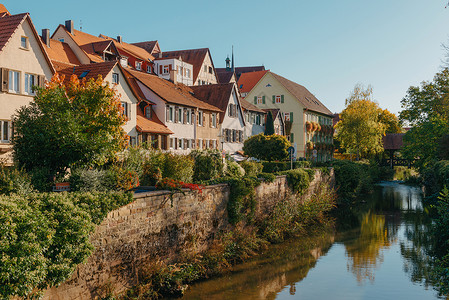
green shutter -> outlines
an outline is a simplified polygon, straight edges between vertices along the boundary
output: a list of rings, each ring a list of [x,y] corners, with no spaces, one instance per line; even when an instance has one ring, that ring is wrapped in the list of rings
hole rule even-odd
[[[292,143],[293,145],[294,141],[294,135],[292,132],[290,135],[290,143]]]
[[[272,98],[272,102],[274,105],[275,101],[275,95],[273,95]]]
[[[265,96],[262,96],[262,103],[265,104]]]
[[[281,95],[281,103],[284,103],[284,95]]]
[[[293,122],[293,112],[290,112],[290,122],[294,123]]]
[[[254,104],[257,105],[257,96],[254,96]]]

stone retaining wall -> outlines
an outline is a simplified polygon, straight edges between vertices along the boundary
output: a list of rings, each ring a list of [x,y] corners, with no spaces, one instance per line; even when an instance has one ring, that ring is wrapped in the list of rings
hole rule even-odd
[[[90,239],[96,250],[84,265],[80,265],[70,280],[58,287],[47,290],[44,295],[44,299],[54,300],[95,299],[100,291],[107,287],[119,292],[126,290],[134,284],[137,277],[137,270],[139,266],[157,257],[166,260],[172,260],[183,251],[196,252],[204,250],[213,239],[216,233],[228,226],[226,207],[230,190],[228,184],[221,184],[206,187],[201,194],[186,190],[184,194],[178,193],[173,195],[167,191],[158,191],[136,194],[135,201],[114,211],[110,212],[105,220],[98,226]],[[272,183],[263,183],[255,189],[258,205],[256,213],[260,215],[269,212],[276,202],[284,198],[288,192],[288,188],[285,176],[280,176]],[[332,169],[330,175],[324,175],[321,171],[317,171],[314,180],[311,184],[308,193],[312,193],[322,182],[333,184],[334,177]]]

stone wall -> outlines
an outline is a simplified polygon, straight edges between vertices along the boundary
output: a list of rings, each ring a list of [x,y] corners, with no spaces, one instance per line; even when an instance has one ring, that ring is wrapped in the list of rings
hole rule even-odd
[[[204,250],[213,239],[216,233],[228,225],[226,207],[230,192],[228,184],[221,184],[206,187],[201,194],[186,190],[183,194],[179,193],[172,195],[166,191],[158,191],[136,194],[135,201],[114,211],[110,212],[105,220],[98,226],[91,237],[91,241],[96,250],[86,263],[78,267],[72,278],[57,288],[51,288],[45,292],[44,299],[58,300],[87,299],[95,299],[101,291],[108,287],[117,292],[123,291],[129,288],[135,283],[138,267],[156,257],[169,261],[176,258],[181,252],[196,252]],[[256,213],[260,215],[269,212],[276,202],[284,198],[288,190],[287,182],[285,176],[280,176],[272,183],[263,183],[255,189],[258,205]],[[333,173],[328,176],[323,176],[322,172],[317,171],[314,180],[310,186],[309,192],[313,192],[321,182],[333,183]]]

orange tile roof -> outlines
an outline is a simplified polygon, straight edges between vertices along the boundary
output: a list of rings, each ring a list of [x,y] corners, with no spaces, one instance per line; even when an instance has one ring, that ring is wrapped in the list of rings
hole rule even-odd
[[[19,25],[25,20],[28,15],[27,13],[22,13],[24,14],[19,14],[11,16],[5,16],[1,18],[0,19],[0,51],[2,51],[5,46],[15,32]]]
[[[193,65],[193,81],[196,82],[198,76],[205,58],[208,53],[212,60],[209,50],[209,48],[202,48],[198,49],[180,50],[175,51],[171,51],[163,52],[162,55],[163,58],[170,58],[177,57],[175,58],[181,57],[183,61],[184,61]]]
[[[140,132],[150,133],[163,134],[173,134],[173,132],[164,125],[157,117],[155,113],[153,113],[152,117],[152,121],[139,114],[137,114],[137,121],[136,119],[137,124],[136,129]],[[140,109],[139,107],[138,112]]]
[[[3,4],[0,3],[0,15],[3,16],[8,16],[12,15],[10,13]]]
[[[87,79],[93,78],[96,79],[100,74],[103,79],[110,73],[117,63],[117,61],[108,61],[110,62],[95,63],[82,65],[78,66],[74,66],[59,70],[59,73],[66,76],[65,81],[69,80],[72,74],[74,74],[79,77],[84,72],[88,72],[84,77]]]
[[[248,101],[244,100],[246,99],[241,99],[240,102],[243,109],[247,111],[253,111],[258,112],[265,113],[265,111],[252,104]]]
[[[265,71],[258,71],[246,73],[241,74],[241,75],[238,81],[237,85],[241,93],[249,93],[253,88],[268,71],[264,70]]]
[[[81,63],[80,62],[70,47],[67,43],[62,42],[52,39],[50,39],[50,47],[46,47],[46,50],[49,57],[53,62],[59,62],[67,64],[76,65],[80,65]]]
[[[119,51],[121,50],[141,59],[146,61],[153,60],[154,60],[154,56],[152,55],[145,49],[135,45],[126,43],[122,41],[122,43],[118,42],[117,40],[107,36],[100,34],[100,37],[106,39],[106,40],[110,40],[114,42],[114,44]]]
[[[192,96],[190,88],[182,84],[174,84],[167,80],[161,78],[155,75],[145,73],[129,69],[125,70],[146,86],[160,97],[166,102],[176,104],[208,110],[222,112],[219,108],[199,100]]]

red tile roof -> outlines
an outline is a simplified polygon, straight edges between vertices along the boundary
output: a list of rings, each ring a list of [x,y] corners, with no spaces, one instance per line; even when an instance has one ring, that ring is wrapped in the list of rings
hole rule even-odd
[[[71,67],[64,69],[60,70],[59,73],[66,76],[65,81],[69,80],[72,74],[74,74],[79,77],[81,75],[85,72],[87,72],[84,77],[87,79],[93,78],[96,79],[100,74],[103,79],[110,73],[117,63],[117,61],[108,61],[110,62],[94,63]]]
[[[241,93],[249,93],[253,88],[268,71],[269,70],[266,70],[262,71],[258,71],[246,73],[243,73],[240,77],[238,81],[237,85]]]
[[[206,110],[221,112],[219,108],[199,100],[192,96],[190,88],[182,84],[174,84],[167,80],[158,77],[158,76],[137,71],[129,69],[126,69],[127,72],[133,76],[139,81],[146,86],[160,97],[166,102],[176,104],[203,109]]]
[[[120,51],[127,52],[124,54],[130,54],[135,57],[142,59],[140,60],[149,61],[154,60],[154,56],[149,52],[145,49],[135,45],[126,43],[122,41],[121,43],[117,41],[117,40],[107,36],[100,34],[100,37],[105,39],[108,40],[112,40],[117,49]]]
[[[231,80],[234,73],[233,71],[229,71],[225,69],[216,69],[216,73],[218,82],[221,83],[230,83]]]
[[[24,14],[19,14],[11,16],[5,16],[1,18],[0,19],[0,51],[2,51],[5,46],[17,29],[20,24],[25,20],[28,15],[27,13],[22,13]]]
[[[249,111],[253,111],[258,112],[265,113],[265,110],[263,110],[252,104],[248,101],[244,100],[246,99],[241,99],[240,102],[242,106],[243,109]]]
[[[191,88],[195,97],[205,102],[215,106],[219,108],[224,112],[226,112],[227,107],[234,87],[234,83],[229,83],[225,84],[218,84],[195,86],[191,86]],[[225,115],[224,113],[220,115],[220,123],[222,123]]]
[[[160,49],[158,41],[157,40],[155,41],[148,41],[144,42],[132,43],[131,44],[139,47],[144,49],[148,52],[153,55],[158,54],[160,51]]]
[[[403,138],[405,134],[406,133],[397,133],[395,134],[387,134],[384,136],[383,137],[383,141],[384,149],[387,150],[398,150],[402,148],[403,144]]]
[[[283,77],[272,72],[269,73],[273,75],[274,79],[275,78],[297,99],[306,109],[327,115],[333,118],[333,113],[326,107],[309,91],[303,86],[287,79]]]
[[[50,59],[54,62],[59,62],[72,65],[78,65],[82,64],[80,62],[68,44],[52,39],[50,39],[50,47],[46,47],[46,51]]]
[[[199,49],[181,50],[175,51],[171,51],[163,52],[162,55],[163,58],[171,58],[175,57],[176,58],[181,57],[183,61],[184,61],[193,65],[193,81],[196,82],[198,76],[202,66],[205,58],[208,53],[212,60],[209,50],[209,48],[201,48]]]

